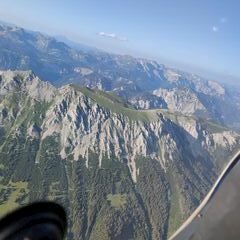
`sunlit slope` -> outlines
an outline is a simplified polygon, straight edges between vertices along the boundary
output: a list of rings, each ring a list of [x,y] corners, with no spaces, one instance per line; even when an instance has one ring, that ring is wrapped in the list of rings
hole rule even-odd
[[[179,114],[161,109],[138,111],[113,94],[69,85],[57,89],[48,83],[42,81],[30,72],[8,72],[0,72],[0,209],[1,216],[20,205],[39,199],[46,199],[55,200],[63,204],[68,212],[69,228],[68,239],[166,239],[190,214],[210,188],[217,175],[219,169],[225,164],[224,157],[234,152],[238,145],[239,135],[223,127],[209,121]]]
[[[211,119],[220,124],[226,125],[233,129],[240,129],[239,101],[240,103],[239,89],[237,86],[233,87],[221,84],[211,79],[206,79],[195,74],[190,73],[171,68],[152,60],[137,58],[131,56],[125,55],[112,54],[95,49],[77,49],[55,39],[38,32],[33,32],[18,27],[8,26],[0,24],[0,70],[32,70],[43,80],[49,80],[54,86],[63,86],[67,84],[75,84],[92,88],[97,88],[106,91],[112,91],[126,100],[139,109],[149,109],[164,108],[175,112],[179,112],[189,115]]]

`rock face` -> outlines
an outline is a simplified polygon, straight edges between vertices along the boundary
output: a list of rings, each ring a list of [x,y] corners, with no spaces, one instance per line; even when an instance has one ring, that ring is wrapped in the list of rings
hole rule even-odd
[[[68,46],[64,43],[40,33],[31,32],[17,27],[12,27],[0,26],[0,69],[5,70],[33,70],[42,80],[51,80],[51,83],[57,86],[65,85],[71,83],[107,91],[112,91],[134,104],[136,108],[141,109],[164,108],[174,111],[184,112],[182,113],[195,116],[203,116],[234,129],[240,130],[240,105],[239,107],[240,98],[239,89],[231,89],[216,82],[204,79],[198,76],[167,67],[154,61],[143,59],[134,58],[130,56],[115,55],[92,49],[86,49],[78,50]]]
[[[0,76],[0,198],[0,213],[4,214],[10,205],[14,207],[38,199],[53,199],[64,205],[68,212],[69,228],[68,239],[166,239],[197,206],[210,188],[219,171],[227,161],[226,157],[234,153],[239,144],[239,134],[210,121],[166,110],[157,109],[151,110],[136,110],[115,95],[83,87],[68,85],[57,88],[41,80],[31,72],[13,71],[1,71]]]
[[[44,101],[48,102],[52,101],[54,95],[56,90],[52,85],[47,82],[43,82],[30,71],[15,71],[17,72],[9,71],[0,71],[1,80],[0,83],[0,96],[4,96],[10,93],[8,92],[14,92],[17,88],[20,91],[24,92],[29,95],[32,99],[34,99],[38,101]]]
[[[174,89],[169,90],[160,88],[160,89],[155,90],[154,89],[153,94],[164,99],[167,104],[167,108],[172,110],[178,112],[182,113],[186,115],[193,115],[193,114],[202,116],[205,113],[207,113],[207,110],[198,98],[193,92],[186,88],[182,90]]]

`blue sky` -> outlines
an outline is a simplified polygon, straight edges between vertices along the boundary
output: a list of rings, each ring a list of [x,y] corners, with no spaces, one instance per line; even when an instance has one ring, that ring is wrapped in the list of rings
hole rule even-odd
[[[231,75],[240,78],[240,16],[239,12],[240,6],[240,1],[236,0],[84,0],[43,0],[39,1],[25,0],[9,0],[7,1],[0,1],[0,20],[10,22],[34,30],[42,31],[52,35],[64,35],[70,39],[109,51],[114,52],[156,59],[164,63],[182,68],[218,76],[223,78]]]

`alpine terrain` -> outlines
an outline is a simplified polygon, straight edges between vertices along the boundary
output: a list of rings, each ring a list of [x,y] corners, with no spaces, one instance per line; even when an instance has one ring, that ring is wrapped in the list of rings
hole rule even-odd
[[[138,109],[147,109],[162,108],[181,113],[213,120],[222,125],[226,125],[231,128],[236,130],[240,130],[240,105],[240,92],[239,88],[234,88],[220,84],[217,82],[205,79],[193,74],[188,73],[167,67],[154,61],[136,58],[130,56],[111,54],[101,51],[83,46],[73,48],[62,42],[38,32],[33,32],[14,26],[0,25],[0,70],[31,70],[43,80],[47,80],[56,86],[61,86],[70,83],[113,92],[130,102]]]
[[[110,56],[103,57],[97,54],[93,59],[89,53],[85,55],[51,39],[46,42],[44,35],[28,33],[21,29],[2,28],[0,40],[0,68],[25,68],[31,69],[55,83],[60,75],[61,84],[57,87],[48,82],[43,81],[31,71],[0,71],[0,212],[1,216],[18,206],[37,200],[47,199],[60,202],[67,211],[69,225],[67,239],[137,239],[167,239],[195,209],[211,187],[219,172],[239,145],[240,136],[229,127],[220,125],[221,120],[234,126],[235,122],[218,115],[218,110],[223,114],[237,107],[237,101],[230,110],[227,106],[232,101],[226,89],[216,82],[202,81],[195,76],[183,75],[151,62],[142,62],[130,57]],[[130,86],[140,90],[141,95],[137,94],[130,96],[127,90]],[[77,64],[68,65],[68,56],[63,55],[62,49],[68,53]],[[74,84],[67,84],[72,78],[64,74],[73,68]],[[103,67],[107,58],[113,64],[108,69]],[[80,84],[86,85],[87,81],[98,89],[80,86]],[[142,84],[147,84],[153,82],[144,93]],[[60,64],[62,58],[62,64],[66,64],[64,69]],[[219,104],[222,109],[214,109]],[[107,90],[114,92],[105,92],[100,89]],[[36,67],[42,62],[42,67]],[[125,100],[114,93],[121,95]]]

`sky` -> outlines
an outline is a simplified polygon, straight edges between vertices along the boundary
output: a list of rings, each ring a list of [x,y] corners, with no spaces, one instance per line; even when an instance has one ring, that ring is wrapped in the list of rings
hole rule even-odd
[[[18,25],[29,29],[43,32],[54,36],[62,35],[76,42],[82,43],[111,52],[155,59],[162,63],[198,73],[221,78],[240,80],[240,0],[234,0],[84,0],[43,0],[39,1],[27,0],[10,0],[6,1],[0,0],[0,20]]]

